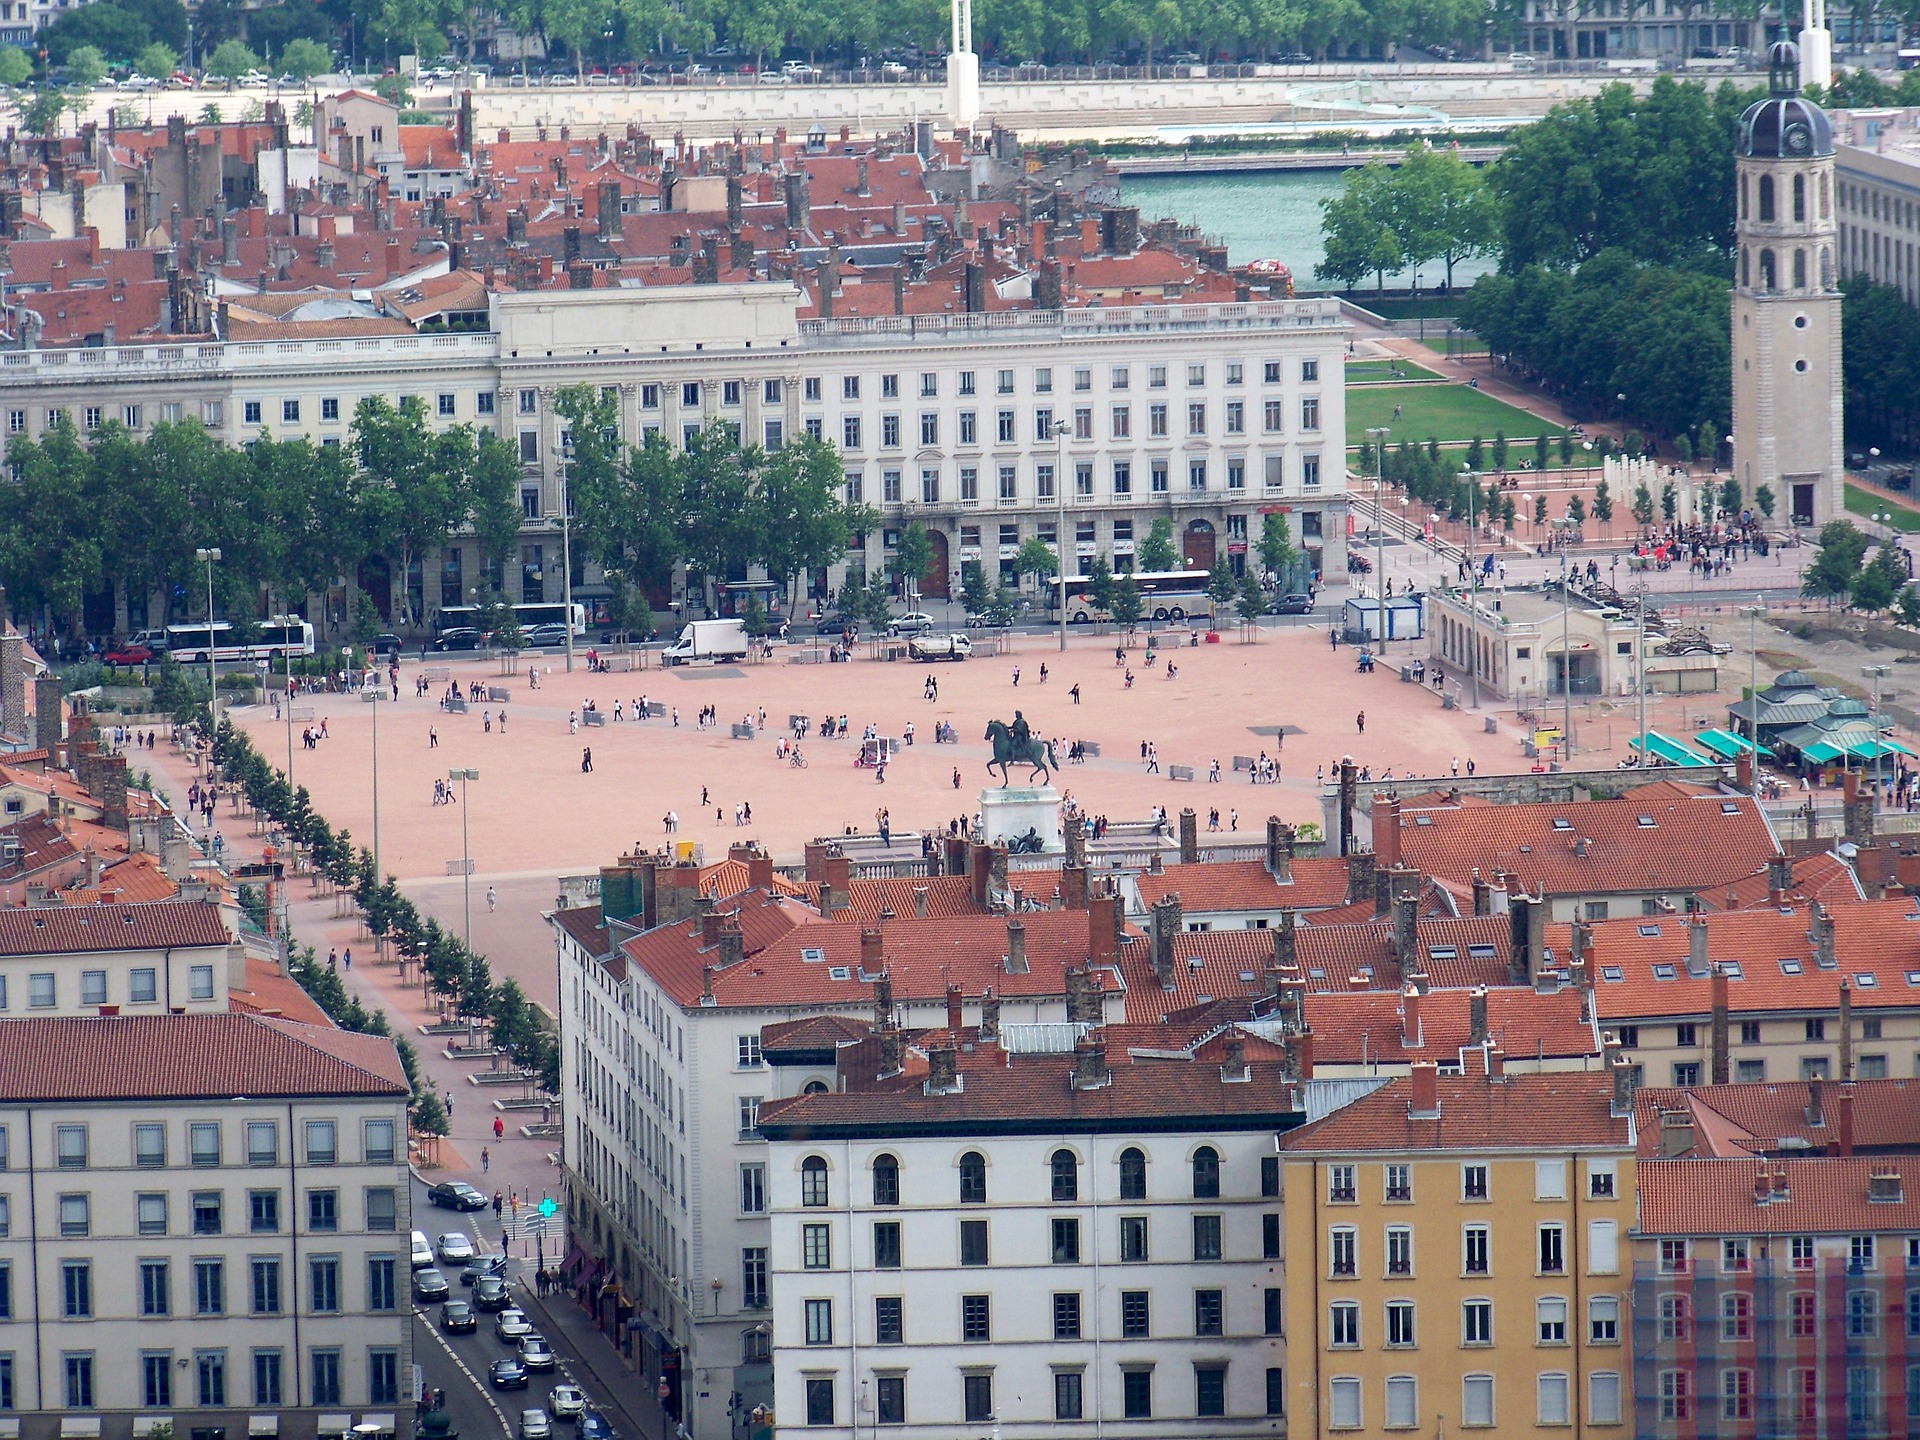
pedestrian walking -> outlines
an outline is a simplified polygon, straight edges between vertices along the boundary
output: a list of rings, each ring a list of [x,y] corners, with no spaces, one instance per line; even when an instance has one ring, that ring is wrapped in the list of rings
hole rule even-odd
[[[959,769],[955,767],[952,772],[951,782],[953,789],[957,791],[961,788],[961,774]]]
[[[593,769],[592,755],[590,747],[583,747],[581,766],[582,773],[591,773]]]
[[[429,734],[429,749],[438,748],[439,740],[437,733],[437,728],[430,727]]]
[[[1069,693],[1073,704],[1076,705],[1080,704],[1080,685],[1076,682],[1070,689]]]
[[[1012,687],[1017,689],[1020,679],[1020,667],[1017,665],[1012,668]]]
[[[486,892],[486,902],[489,913],[495,912],[497,895],[494,885],[489,885]]]
[[[481,1154],[483,1173],[487,1172],[490,1168],[490,1156],[487,1148],[483,1146]],[[496,1217],[499,1213],[500,1205],[498,1193],[496,1191],[495,1202],[495,1209]]]
[[[337,953],[337,947],[330,949],[328,960],[328,968],[331,970],[337,969],[338,954]]]
[[[343,966],[345,970],[350,971],[352,966],[351,953],[351,949],[349,945],[343,952]]]
[[[1356,725],[1358,733],[1364,733],[1366,719],[1364,709],[1356,715]]]
[[[496,1116],[493,1123],[493,1129],[496,1140],[501,1140],[504,1136],[504,1121],[501,1117]]]

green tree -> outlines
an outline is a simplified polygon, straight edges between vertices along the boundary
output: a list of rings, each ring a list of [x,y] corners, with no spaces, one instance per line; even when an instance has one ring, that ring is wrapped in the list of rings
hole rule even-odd
[[[917,596],[932,559],[932,546],[922,525],[917,521],[912,521],[901,531],[893,553],[888,562],[888,568],[894,576],[903,600]]]
[[[280,70],[302,80],[331,72],[334,62],[326,45],[307,37],[296,37],[285,44],[280,51],[278,65]]]
[[[1276,511],[1270,511],[1263,516],[1260,534],[1256,543],[1259,561],[1264,571],[1275,578],[1276,583],[1284,584],[1298,553],[1291,540],[1289,525],[1286,516]]]
[[[1894,543],[1883,543],[1877,548],[1873,560],[1863,566],[1852,593],[1854,605],[1873,614],[1888,609],[1909,584],[1904,552]]]
[[[1776,501],[1774,493],[1769,485],[1763,484],[1756,487],[1754,494],[1754,502],[1763,517],[1770,520],[1773,514]]]
[[[1465,457],[1467,468],[1477,471],[1485,470],[1485,445],[1482,437],[1476,434],[1472,438],[1468,446]]]
[[[241,40],[235,38],[222,41],[205,60],[204,67],[208,76],[226,83],[230,90],[245,74],[260,69],[261,59]]]
[[[1115,623],[1123,629],[1130,630],[1139,624],[1144,610],[1143,600],[1139,587],[1130,574],[1117,578],[1110,613]]]
[[[173,48],[163,42],[153,41],[144,46],[133,59],[133,68],[136,73],[155,79],[165,80],[178,68],[179,56]]]
[[[1603,534],[1610,525],[1613,514],[1613,503],[1608,482],[1603,477],[1596,486],[1593,499],[1593,513],[1595,518],[1603,528]]]
[[[1054,575],[1058,568],[1058,559],[1052,547],[1036,536],[1030,536],[1020,544],[1013,558],[1013,566],[1016,574],[1043,577]]]
[[[986,610],[987,625],[994,628],[1006,628],[1012,624],[1018,612],[1019,598],[1013,587],[1001,582],[995,588]]]
[[[1534,451],[1535,469],[1543,471],[1548,468],[1550,460],[1550,437],[1543,431],[1536,437]]]
[[[1802,592],[1810,597],[1833,599],[1851,596],[1862,574],[1862,562],[1869,544],[1868,537],[1849,520],[1834,520],[1824,525],[1818,538],[1816,555],[1803,573]]]
[[[1543,525],[1546,519],[1548,505],[1547,498],[1544,493],[1535,496],[1533,503],[1533,521],[1536,527]]]
[[[1266,607],[1266,598],[1257,577],[1249,573],[1241,578],[1234,597],[1235,609],[1240,622],[1251,629],[1257,624]]]
[[[1315,265],[1315,277],[1338,282],[1350,290],[1369,273],[1375,275],[1378,288],[1384,288],[1384,274],[1402,269],[1408,260],[1394,225],[1392,171],[1378,161],[1347,172],[1341,191],[1321,201],[1324,259]]]
[[[1920,593],[1912,583],[1906,583],[1899,588],[1895,597],[1893,608],[1900,623],[1911,628],[1920,625]]]
[[[476,452],[472,429],[462,426],[437,434],[429,428],[423,399],[409,395],[397,407],[382,396],[364,396],[356,407],[350,435],[356,459],[370,482],[362,511],[376,548],[396,552],[400,576],[411,574],[413,560],[445,545],[454,527],[473,512],[469,482]],[[404,585],[399,587],[399,623],[412,623]]]
[[[1583,524],[1586,518],[1587,511],[1585,502],[1582,497],[1576,494],[1568,501],[1567,516],[1576,528]]]
[[[11,89],[24,84],[31,75],[32,67],[24,51],[14,46],[0,47],[0,85]]]
[[[90,45],[81,45],[68,52],[65,65],[68,83],[78,89],[89,90],[97,86],[107,73],[106,58],[97,47]]]
[[[1137,568],[1143,572],[1164,572],[1179,569],[1180,559],[1174,542],[1172,521],[1163,515],[1152,520],[1147,536],[1139,544],[1136,559]]]
[[[1239,582],[1225,556],[1219,556],[1209,572],[1206,584],[1206,591],[1209,602],[1210,623],[1217,623],[1218,612],[1232,603],[1239,591]]]
[[[1631,508],[1631,513],[1636,523],[1643,528],[1651,525],[1655,514],[1655,502],[1646,482],[1642,482],[1635,487]]]
[[[1086,578],[1086,589],[1087,597],[1097,617],[1111,615],[1116,591],[1116,583],[1114,574],[1106,554],[1102,552],[1096,555],[1092,562]]]
[[[993,587],[988,583],[984,567],[979,560],[970,560],[962,562],[962,596],[964,608],[969,615],[983,615],[991,601]]]
[[[1692,442],[1688,433],[1683,431],[1675,439],[1673,445],[1674,455],[1677,462],[1684,466],[1690,464],[1694,457]]]
[[[1663,484],[1660,495],[1660,507],[1662,518],[1670,524],[1675,520],[1677,512],[1677,489],[1671,480]]]
[[[21,125],[27,133],[43,137],[53,137],[58,131],[61,117],[78,104],[78,98],[71,92],[56,86],[43,86],[31,92],[29,98],[17,107]]]
[[[0,572],[7,576],[8,602],[19,613],[43,606],[53,613],[68,634],[77,634],[81,599],[100,582],[104,561],[94,512],[99,499],[93,467],[67,412],[62,409],[37,442],[18,438],[7,450],[11,483],[0,487]]]
[[[1494,467],[1499,470],[1503,470],[1507,468],[1509,453],[1509,441],[1503,430],[1496,432],[1492,453]]]
[[[1711,421],[1701,421],[1696,428],[1693,446],[1695,457],[1711,465],[1717,458],[1722,431],[1716,428]]]
[[[1725,516],[1737,516],[1742,508],[1743,495],[1738,480],[1729,475],[1722,483],[1718,497],[1720,513]]]
[[[845,557],[851,536],[878,528],[878,513],[866,505],[849,505],[845,498],[845,473],[835,448],[803,434],[770,456],[756,470],[752,517],[760,532],[752,557],[770,577],[787,585],[789,608],[794,604],[798,579],[809,570],[824,569]]]

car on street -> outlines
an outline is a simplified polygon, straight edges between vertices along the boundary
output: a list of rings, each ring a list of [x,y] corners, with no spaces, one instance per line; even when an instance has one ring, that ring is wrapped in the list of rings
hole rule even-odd
[[[475,1280],[473,1287],[472,1302],[476,1309],[484,1313],[502,1312],[512,1305],[510,1291],[504,1278],[496,1275],[487,1275]]]
[[[376,635],[368,648],[373,655],[397,659],[402,652],[403,643],[399,635],[389,632],[385,632]]]
[[[473,1258],[475,1251],[473,1243],[468,1233],[455,1231],[438,1236],[437,1247],[440,1260],[451,1264],[463,1264]]]
[[[577,1421],[585,1411],[586,1403],[584,1392],[578,1387],[570,1384],[561,1384],[553,1387],[548,1399],[548,1406],[554,1418],[563,1421]]]
[[[509,1307],[496,1315],[495,1330],[496,1336],[504,1342],[517,1345],[520,1340],[532,1332],[531,1326],[523,1312],[517,1308]]]
[[[483,1277],[489,1275],[504,1275],[505,1257],[499,1254],[476,1251],[461,1270],[459,1279],[462,1286],[472,1287]]]
[[[541,624],[530,627],[523,632],[523,638],[526,648],[564,648],[567,642],[567,627],[562,624]]]
[[[890,636],[912,635],[926,632],[935,628],[937,623],[932,616],[923,612],[910,612],[890,619],[887,629]]]
[[[859,621],[840,613],[821,617],[814,622],[814,633],[823,636],[839,636],[850,628],[857,630]]]
[[[484,1194],[465,1181],[447,1181],[434,1185],[428,1192],[428,1200],[435,1206],[462,1211],[477,1211],[486,1209],[490,1202]]]
[[[444,1274],[435,1267],[427,1267],[414,1272],[413,1287],[415,1299],[425,1302],[448,1299],[451,1287]]]
[[[591,1410],[582,1414],[578,1423],[577,1440],[615,1440],[615,1433],[610,1423],[602,1413],[596,1410]]]
[[[538,1333],[531,1333],[522,1338],[520,1345],[520,1358],[529,1370],[550,1371],[556,1367],[556,1355],[548,1341]]]
[[[489,1382],[495,1389],[526,1389],[528,1384],[528,1370],[517,1358],[508,1357],[494,1361],[489,1367]]]
[[[522,1410],[519,1425],[520,1440],[552,1440],[552,1422],[543,1408],[529,1408]]]
[[[432,1246],[425,1234],[417,1230],[412,1232],[411,1241],[411,1267],[417,1270],[434,1264],[434,1255]]]
[[[476,650],[482,648],[486,637],[480,630],[469,627],[455,627],[444,632],[433,640],[429,649],[440,653]]]
[[[127,643],[114,646],[106,650],[103,657],[105,663],[116,665],[128,665],[143,664],[153,659],[153,651],[146,645]]]
[[[1312,596],[1304,594],[1284,594],[1271,603],[1270,612],[1277,615],[1306,615],[1314,612],[1314,600]]]
[[[470,1303],[464,1300],[447,1300],[441,1306],[441,1327],[447,1333],[474,1333],[477,1329],[478,1317]]]

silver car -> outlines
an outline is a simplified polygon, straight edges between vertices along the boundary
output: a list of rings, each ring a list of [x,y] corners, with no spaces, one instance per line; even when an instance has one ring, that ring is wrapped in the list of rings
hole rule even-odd
[[[541,1408],[528,1408],[521,1411],[519,1427],[520,1440],[552,1440],[552,1429],[551,1422],[545,1410]]]

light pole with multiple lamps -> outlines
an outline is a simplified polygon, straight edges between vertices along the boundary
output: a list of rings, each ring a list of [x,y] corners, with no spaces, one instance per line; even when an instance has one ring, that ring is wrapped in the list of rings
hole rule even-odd
[[[1870,664],[1862,667],[1862,674],[1873,681],[1873,707],[1871,715],[1875,748],[1874,761],[1874,804],[1877,810],[1880,804],[1880,793],[1883,771],[1882,758],[1886,750],[1881,731],[1881,681],[1892,673],[1890,665]]]
[[[481,778],[476,767],[455,767],[448,771],[449,781],[459,781],[461,788],[460,801],[462,813],[462,852],[461,871],[463,882],[463,911],[464,925],[463,940],[471,953],[471,883],[472,865],[470,856],[468,814],[468,782],[477,781]]]
[[[1056,443],[1056,460],[1054,480],[1056,503],[1056,574],[1054,578],[1054,599],[1058,607],[1058,648],[1063,654],[1067,647],[1067,607],[1065,599],[1065,585],[1067,574],[1065,562],[1066,552],[1065,528],[1066,522],[1065,489],[1066,473],[1064,455],[1065,443],[1070,427],[1065,419],[1056,419],[1051,427]]]
[[[1383,652],[1387,637],[1387,621],[1385,599],[1384,553],[1385,506],[1384,488],[1384,441],[1390,432],[1390,427],[1369,427],[1365,433],[1373,456],[1376,473],[1375,506],[1376,564],[1375,580],[1378,641],[1379,647]]]
[[[216,547],[195,549],[195,558],[207,566],[207,659],[209,682],[209,703],[210,729],[217,729],[217,684],[215,668],[213,566],[223,559],[222,549]]]
[[[566,670],[570,673],[574,670],[575,648],[572,619],[573,615],[570,552],[570,516],[569,465],[572,448],[572,438],[570,432],[561,441],[560,488],[560,504],[563,554],[563,596],[566,643]]]
[[[1757,669],[1757,622],[1766,612],[1764,598],[1756,596],[1754,603],[1741,608],[1739,613],[1750,621],[1750,681],[1748,689],[1749,729],[1747,738],[1751,744],[1756,770],[1758,762],[1757,726],[1758,708]]]

